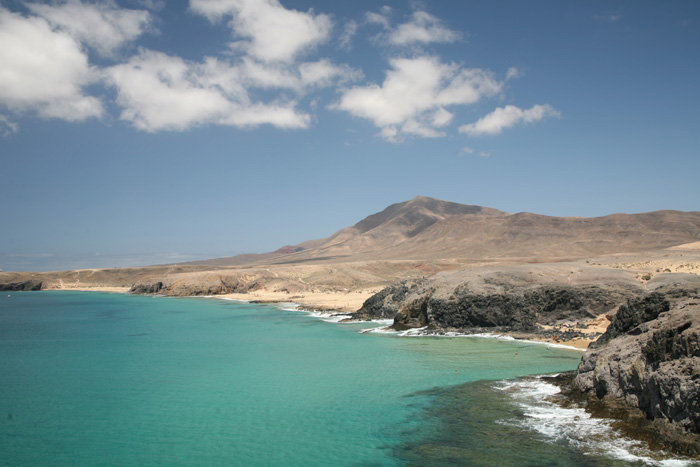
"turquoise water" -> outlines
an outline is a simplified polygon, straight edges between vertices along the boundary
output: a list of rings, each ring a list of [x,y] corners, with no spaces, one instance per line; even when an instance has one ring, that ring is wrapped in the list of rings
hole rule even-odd
[[[539,465],[537,459],[550,459],[549,465],[577,465],[588,459],[571,447],[507,421],[522,414],[493,383],[506,378],[575,369],[582,353],[525,343],[478,338],[414,338],[359,333],[367,324],[330,324],[300,311],[211,299],[170,298],[75,292],[25,292],[0,295],[0,466],[107,466],[196,465],[200,466],[419,465],[486,465],[497,460],[503,465]]]

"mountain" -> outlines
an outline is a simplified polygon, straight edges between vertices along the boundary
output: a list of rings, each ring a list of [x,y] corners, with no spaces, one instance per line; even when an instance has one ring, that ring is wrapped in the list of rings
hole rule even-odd
[[[380,212],[369,216],[354,225],[341,230],[326,239],[314,240],[261,255],[246,255],[189,263],[202,266],[228,266],[248,264],[288,264],[314,262],[335,262],[385,260],[430,260],[460,258],[483,260],[514,259],[552,260],[658,249],[700,240],[700,212],[662,211],[638,214],[614,214],[595,218],[573,217],[556,217],[527,213],[511,214],[491,208],[456,203],[419,196],[411,200],[391,205]]]

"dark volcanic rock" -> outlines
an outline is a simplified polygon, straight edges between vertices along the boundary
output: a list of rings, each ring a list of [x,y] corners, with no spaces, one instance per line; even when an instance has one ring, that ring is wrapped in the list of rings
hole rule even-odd
[[[473,292],[463,285],[453,288],[451,293],[436,293],[436,287],[429,281],[422,280],[414,282],[403,282],[386,288],[368,299],[355,315],[355,319],[394,319],[393,327],[398,330],[427,326],[432,330],[470,330],[476,328],[497,328],[501,330],[532,332],[538,329],[537,324],[554,324],[564,321],[574,321],[591,318],[615,308],[635,293],[628,290],[605,290],[595,286],[542,285],[530,288],[509,287],[498,293]]]
[[[427,326],[429,322],[428,313],[428,309],[431,292],[430,292],[417,299],[403,305],[395,316],[392,327],[397,330],[402,330]]]
[[[608,333],[591,345],[580,363],[574,383],[575,389],[591,397],[614,404],[622,403],[631,408],[639,409],[651,420],[668,422],[670,439],[679,431],[693,435],[695,452],[700,452],[700,407],[700,297],[685,299],[673,303],[663,294],[655,293],[641,299],[631,301],[620,310],[612,322]]]
[[[410,295],[416,295],[424,292],[424,287],[425,281],[417,281],[409,283],[404,281],[399,283],[389,286],[367,299],[362,306],[354,316],[355,319],[363,319],[367,320],[378,319],[393,319],[396,315],[406,299]]]
[[[37,291],[42,289],[43,282],[39,280],[35,279],[31,280],[17,282],[7,283],[0,283],[0,291]]]
[[[135,284],[130,288],[129,292],[139,294],[155,294],[160,292],[163,288],[163,282],[158,282],[147,284]]]
[[[612,339],[623,334],[633,332],[641,324],[657,318],[661,313],[669,310],[670,304],[663,293],[652,293],[645,297],[632,301],[628,301],[627,305],[621,305],[618,311],[613,318],[607,330],[599,340],[596,345],[600,346]]]
[[[167,279],[163,281],[136,283],[131,287],[130,292],[140,294],[152,294],[156,293],[164,295],[175,296],[188,296],[217,295],[231,293],[246,293],[258,289],[264,284],[264,280],[260,279],[243,280],[235,276],[226,276],[213,274],[211,275],[204,275],[195,279],[175,281],[171,279]]]
[[[447,328],[462,329],[490,327],[509,328],[525,331],[536,329],[537,310],[529,304],[527,299],[523,296],[499,294],[485,295],[470,294],[457,297],[453,300],[430,299],[428,314],[431,326],[438,328]]]

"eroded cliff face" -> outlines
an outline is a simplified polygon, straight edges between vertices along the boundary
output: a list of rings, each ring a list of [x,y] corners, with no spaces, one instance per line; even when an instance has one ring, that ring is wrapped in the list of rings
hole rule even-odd
[[[195,280],[169,280],[150,282],[137,283],[132,286],[129,291],[131,293],[146,294],[155,294],[177,296],[200,296],[217,295],[231,293],[245,293],[251,290],[255,290],[259,286],[255,280],[247,280],[237,277],[233,277],[217,275],[201,276]]]
[[[538,324],[552,325],[564,321],[575,321],[589,319],[614,309],[629,298],[641,295],[641,290],[631,288],[609,289],[596,286],[569,286],[561,284],[541,285],[519,288],[509,288],[496,292],[474,291],[462,284],[449,289],[424,280],[404,282],[388,287],[366,301],[355,317],[361,319],[394,319],[393,328],[399,330],[410,328],[426,327],[430,330],[464,330],[490,328],[501,330],[533,332],[538,330]]]
[[[700,296],[696,295],[674,301],[664,294],[653,293],[642,298],[631,300],[618,311],[606,333],[597,341],[591,345],[583,358],[574,381],[574,387],[583,393],[601,400],[613,402],[624,402],[627,406],[642,410],[649,419],[666,421],[688,433],[700,434]]]
[[[0,283],[0,291],[37,291],[42,289],[43,283],[41,280],[27,280],[25,281],[21,281],[4,283]]]

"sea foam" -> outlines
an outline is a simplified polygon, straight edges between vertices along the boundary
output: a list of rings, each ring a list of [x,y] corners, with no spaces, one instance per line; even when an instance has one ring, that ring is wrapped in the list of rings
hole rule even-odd
[[[554,443],[565,442],[587,455],[601,455],[614,458],[628,462],[641,463],[645,465],[674,466],[684,466],[699,465],[691,459],[672,458],[668,453],[651,450],[644,442],[627,438],[612,426],[612,420],[594,418],[582,408],[565,408],[547,399],[561,392],[558,387],[539,378],[502,381],[496,384],[493,388],[506,392],[510,397],[514,406],[518,407],[522,413],[522,418],[501,420],[500,423],[517,426],[537,432]]]

